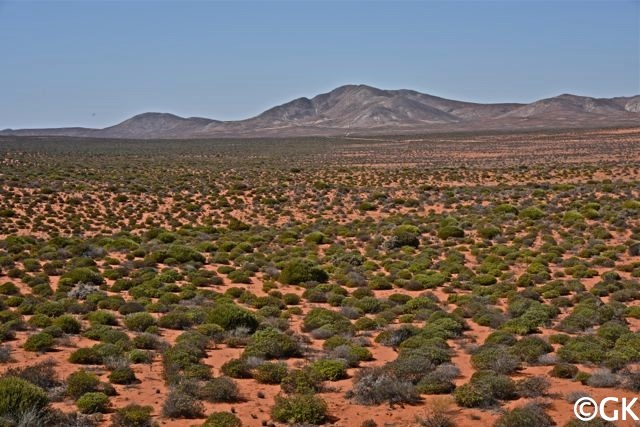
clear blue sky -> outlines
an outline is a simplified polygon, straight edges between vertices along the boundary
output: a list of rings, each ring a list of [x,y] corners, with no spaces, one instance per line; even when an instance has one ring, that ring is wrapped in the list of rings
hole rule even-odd
[[[363,83],[387,89],[408,88],[450,98],[481,102],[530,101],[566,92],[601,97],[640,94],[640,0],[580,1],[531,1],[297,2],[201,2],[0,1],[0,127],[108,126],[140,112],[159,111],[221,119],[243,119],[301,95],[310,97],[347,83]]]

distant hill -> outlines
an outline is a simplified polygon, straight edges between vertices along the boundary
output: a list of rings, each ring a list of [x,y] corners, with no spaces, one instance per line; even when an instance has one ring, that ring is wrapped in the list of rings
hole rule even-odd
[[[102,129],[75,128],[2,130],[0,135],[65,136],[141,139],[231,137],[293,136],[367,134],[420,133],[451,131],[544,129],[549,128],[573,128],[640,125],[640,95],[632,97],[596,98],[566,94],[525,104],[512,103],[480,104],[446,99],[410,90],[384,90],[364,85],[346,85],[312,98],[302,97],[272,108],[255,117],[237,121],[220,121],[203,118],[184,118],[166,113],[146,113],[135,116],[116,125]]]

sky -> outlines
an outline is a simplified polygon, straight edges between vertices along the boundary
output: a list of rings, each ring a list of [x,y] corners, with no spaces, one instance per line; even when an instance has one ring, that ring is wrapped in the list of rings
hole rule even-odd
[[[0,128],[58,127],[67,126],[107,127],[138,113],[154,111],[227,120],[244,119],[292,99],[327,92],[342,84],[366,84],[386,89],[406,88],[453,99],[478,102],[527,102],[564,93],[608,97],[640,94],[640,0],[574,1],[367,1],[234,1],[0,1]]]

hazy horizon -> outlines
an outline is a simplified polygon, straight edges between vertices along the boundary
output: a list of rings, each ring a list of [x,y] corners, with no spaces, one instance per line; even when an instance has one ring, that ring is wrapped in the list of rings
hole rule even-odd
[[[640,1],[549,2],[309,2],[303,3],[281,2],[28,2],[0,1],[0,37],[7,42],[0,45],[3,67],[0,83],[0,129],[67,126],[108,127],[136,114],[151,111],[224,120],[246,119],[274,106],[301,96],[312,97],[345,84],[365,84],[385,89],[410,89],[447,98],[480,103],[507,102],[528,102],[565,93],[598,97],[630,96],[640,94]]]

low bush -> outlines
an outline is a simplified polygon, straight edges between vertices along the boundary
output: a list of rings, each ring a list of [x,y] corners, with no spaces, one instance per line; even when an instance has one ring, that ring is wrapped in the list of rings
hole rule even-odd
[[[404,224],[397,227],[393,230],[393,234],[391,238],[387,243],[387,245],[390,249],[404,247],[402,246],[418,247],[420,243],[419,236],[420,238],[420,231],[417,227],[408,224]]]
[[[253,376],[259,383],[266,384],[280,384],[287,375],[288,371],[287,365],[283,363],[279,363],[265,362],[257,367],[253,372]]]
[[[347,365],[343,360],[327,359],[321,359],[312,363],[309,368],[317,374],[322,380],[335,381],[346,378],[347,374]]]
[[[518,397],[516,384],[509,376],[490,371],[477,371],[472,376],[470,382],[479,389],[484,391],[488,398],[494,399],[507,400],[515,399]]]
[[[502,374],[513,373],[520,367],[520,360],[515,356],[509,353],[508,348],[501,346],[492,346],[490,345],[482,347],[472,354],[471,361],[474,368],[478,370],[491,370]]]
[[[76,350],[69,356],[69,360],[71,363],[82,364],[86,364],[93,365],[102,364],[103,360],[102,355],[93,347],[88,347],[86,348],[80,348]]]
[[[235,382],[231,378],[225,377],[220,377],[216,378],[213,378],[204,383],[200,388],[197,395],[202,399],[212,403],[225,402],[235,402],[240,401],[239,390]]]
[[[139,349],[150,350],[160,349],[163,345],[159,337],[150,333],[144,333],[137,336],[133,339],[133,343],[135,347]]]
[[[547,342],[540,337],[528,336],[529,337],[524,337],[512,346],[510,352],[521,360],[531,364],[536,363],[540,357],[553,351],[553,347]]]
[[[450,412],[450,402],[448,399],[440,398],[431,401],[423,415],[416,416],[416,421],[420,427],[454,427],[456,425]]]
[[[110,382],[114,384],[132,384],[138,381],[132,368],[128,366],[120,367],[113,370],[108,377]]]
[[[167,313],[158,319],[157,323],[160,327],[169,329],[178,330],[183,330],[187,329],[193,325],[193,320],[184,311],[180,311],[176,310]]]
[[[531,398],[539,397],[546,395],[549,388],[551,384],[545,377],[541,376],[533,376],[517,381],[516,386],[517,394],[522,397]]]
[[[162,415],[169,418],[185,418],[189,419],[200,418],[204,417],[204,407],[201,402],[189,394],[181,390],[175,388],[170,390],[162,406]]]
[[[522,219],[526,219],[537,220],[542,218],[546,215],[543,211],[536,207],[531,206],[524,209],[519,212],[518,216]]]
[[[101,310],[91,312],[87,315],[87,319],[93,324],[112,326],[118,325],[118,321],[115,315],[112,312]]]
[[[103,413],[108,411],[109,407],[109,399],[107,395],[101,392],[89,392],[82,395],[76,402],[76,404],[80,413],[84,414]]]
[[[558,378],[573,379],[578,373],[578,369],[575,365],[568,363],[559,363],[554,366],[550,372],[550,376]]]
[[[242,427],[242,423],[240,419],[234,414],[230,412],[215,412],[208,416],[206,420],[202,425],[202,427]]]
[[[45,390],[48,390],[61,385],[55,370],[56,362],[52,359],[47,359],[47,360],[31,365],[25,366],[21,368],[19,367],[8,369],[5,373],[5,375],[23,379]]]
[[[440,378],[432,373],[428,373],[420,380],[416,386],[418,392],[424,394],[448,394],[454,391],[456,387],[452,380],[447,380]]]
[[[414,385],[411,381],[400,379],[390,369],[380,368],[364,369],[356,374],[354,385],[350,395],[357,403],[365,405],[376,405],[386,402],[391,404],[400,403],[415,403],[419,401],[419,395]]]
[[[416,351],[413,350],[409,351],[403,351],[399,357],[394,361],[387,364],[386,366],[391,369],[398,378],[409,381],[415,384],[427,373],[432,371],[435,365],[429,358],[423,356],[422,351],[418,350]]]
[[[606,359],[607,347],[603,339],[595,336],[579,336],[570,339],[566,344],[557,351],[558,356],[564,361],[572,363],[585,363],[589,362],[598,364]]]
[[[151,352],[138,349],[133,349],[128,353],[127,357],[130,362],[136,364],[149,363],[153,360],[153,356]]]
[[[282,270],[279,277],[279,281],[285,284],[297,284],[314,281],[314,282],[323,283],[327,281],[328,275],[325,271],[310,260],[302,259],[294,259],[287,263]]]
[[[69,375],[67,379],[67,386],[66,391],[68,395],[75,399],[77,399],[85,393],[96,391],[100,382],[97,376],[91,373],[89,373],[81,369]]]
[[[620,382],[620,378],[616,375],[612,373],[609,369],[598,369],[591,373],[591,374],[587,380],[586,384],[592,387],[599,388],[609,388],[616,387]]]
[[[282,379],[281,384],[281,389],[286,393],[292,394],[297,393],[314,393],[320,391],[322,384],[322,380],[317,373],[309,369],[297,369],[289,372],[287,376]]]
[[[326,421],[327,415],[327,405],[324,400],[316,396],[308,394],[302,394],[286,397],[280,396],[276,396],[274,405],[270,413],[275,421],[292,424],[310,424],[315,425],[322,424]]]
[[[528,404],[524,406],[515,408],[507,412],[498,419],[494,426],[497,427],[550,427],[556,425],[553,420],[545,411],[541,406],[533,404]]]
[[[454,225],[445,225],[438,229],[438,237],[443,240],[451,238],[460,238],[464,237],[464,231],[460,228]]]
[[[74,317],[70,315],[64,315],[57,318],[53,321],[53,325],[59,327],[64,333],[69,334],[77,334],[81,332],[81,325],[79,321]]]
[[[34,411],[36,412],[44,410],[48,404],[48,399],[46,393],[39,387],[23,379],[11,376],[6,376],[0,379],[0,417],[6,417],[10,419],[14,417],[20,417],[24,414]]]
[[[486,407],[491,405],[494,401],[492,397],[487,395],[485,390],[482,389],[471,383],[466,383],[456,388],[453,394],[455,401],[459,406],[469,408]]]
[[[112,417],[112,423],[111,427],[150,427],[155,426],[151,415],[153,410],[152,406],[143,406],[134,404],[130,404],[122,408],[117,409]]]
[[[326,326],[333,334],[353,331],[353,326],[349,320],[341,314],[334,311],[322,308],[314,308],[304,317],[303,328],[303,332],[309,332]]]
[[[283,334],[272,328],[257,331],[252,337],[244,352],[244,356],[253,356],[267,359],[296,357],[301,355],[301,350],[297,342],[287,335]]]
[[[221,372],[226,375],[232,378],[243,379],[252,377],[251,367],[247,364],[246,359],[230,359],[221,366]]]
[[[155,318],[151,314],[144,312],[138,312],[127,315],[124,320],[125,326],[129,329],[133,331],[144,332],[150,327],[156,324]]]
[[[41,332],[32,335],[28,337],[23,346],[26,351],[35,352],[43,352],[50,351],[54,347],[55,343],[55,339],[48,333]]]
[[[248,329],[250,333],[254,332],[258,326],[258,321],[255,315],[249,311],[242,308],[234,304],[228,303],[218,305],[207,313],[207,322],[216,324],[228,331],[243,327]]]

